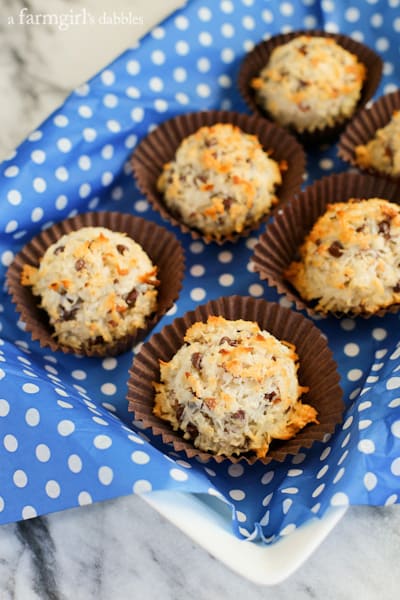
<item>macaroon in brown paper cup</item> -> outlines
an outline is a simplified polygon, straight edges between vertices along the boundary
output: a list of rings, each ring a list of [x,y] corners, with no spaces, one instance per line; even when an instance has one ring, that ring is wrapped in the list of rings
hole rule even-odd
[[[299,248],[317,220],[326,212],[327,205],[354,199],[382,198],[394,203],[400,204],[399,187],[393,183],[370,175],[355,173],[342,173],[327,176],[315,182],[282,208],[260,237],[251,259],[255,270],[262,280],[266,280],[268,284],[276,288],[278,292],[285,295],[288,300],[292,301],[297,309],[304,310],[311,316],[327,316],[315,309],[313,304],[304,300],[299,293],[285,277],[285,273],[291,263],[297,260]],[[328,313],[337,317],[352,317],[356,316],[367,317],[386,314],[388,312],[395,312],[399,309],[399,305],[393,305],[373,313],[368,312],[346,313]]]
[[[129,403],[129,410],[133,412],[136,422],[141,422],[141,427],[149,428],[155,436],[161,436],[160,444],[165,444],[165,451],[173,451],[186,454],[189,458],[196,457],[204,463],[212,459],[218,463],[227,460],[233,463],[244,461],[250,465],[258,461],[266,464],[274,460],[283,461],[289,455],[295,455],[303,448],[309,448],[317,441],[322,441],[333,432],[337,424],[341,422],[344,406],[337,367],[327,343],[326,338],[312,322],[300,314],[276,304],[261,299],[239,296],[230,296],[213,300],[174,320],[172,324],[165,326],[161,332],[154,335],[143,346],[134,359],[130,372],[127,399]],[[233,456],[217,455],[197,449],[191,441],[184,439],[182,433],[173,430],[170,424],[154,415],[153,411],[155,394],[154,382],[160,382],[160,361],[169,361],[184,343],[184,337],[188,328],[196,322],[206,322],[210,315],[221,316],[228,320],[236,320],[241,319],[258,323],[261,330],[266,330],[278,339],[295,345],[299,361],[298,377],[300,385],[308,387],[308,391],[302,395],[301,401],[317,409],[318,423],[309,423],[291,439],[285,441],[273,440],[265,457],[259,459],[254,452]]]
[[[228,241],[235,242],[240,238],[246,236],[268,218],[275,208],[273,207],[259,220],[245,227],[240,233],[236,232],[219,237],[205,234],[198,229],[188,225],[165,204],[163,194],[157,189],[157,181],[163,170],[164,165],[172,161],[179,146],[183,140],[203,127],[224,123],[229,123],[237,127],[245,133],[255,135],[266,153],[281,166],[282,182],[275,191],[279,206],[299,190],[303,181],[305,168],[305,154],[299,143],[287,131],[272,123],[255,115],[250,116],[232,111],[209,110],[183,114],[162,123],[139,143],[132,156],[133,171],[138,187],[164,219],[176,226],[184,233],[190,234],[194,240],[200,238],[206,243],[214,242],[222,244]]]
[[[347,126],[339,138],[338,147],[338,155],[343,160],[359,170],[365,172],[382,177],[400,184],[400,172],[397,176],[381,170],[377,167],[364,167],[358,162],[356,154],[356,148],[367,144],[374,138],[377,131],[387,125],[395,112],[400,110],[400,89],[382,96],[369,107],[363,108]],[[391,150],[389,147],[386,151],[390,157]]]
[[[363,84],[360,98],[352,115],[335,124],[318,128],[312,131],[299,132],[294,127],[289,129],[303,145],[310,146],[334,141],[354,114],[364,106],[373,95],[379,84],[381,77],[383,64],[381,58],[369,47],[343,34],[335,34],[320,30],[301,30],[288,33],[279,34],[257,44],[244,58],[239,69],[238,82],[239,91],[243,99],[252,112],[274,121],[272,116],[257,102],[256,91],[251,84],[254,78],[258,77],[261,71],[267,64],[271,54],[274,49],[302,35],[331,38],[346,50],[355,55],[366,68],[366,77]]]
[[[178,297],[181,289],[184,272],[184,256],[182,247],[174,235],[163,227],[139,217],[117,212],[101,211],[81,214],[58,223],[44,230],[23,247],[15,257],[7,272],[7,282],[8,290],[26,328],[30,333],[33,340],[37,340],[42,347],[48,347],[52,350],[88,356],[114,356],[129,350],[135,344],[143,339],[147,333],[164,315]],[[156,310],[147,317],[145,328],[136,329],[132,334],[125,335],[110,343],[98,343],[93,348],[87,347],[77,350],[57,341],[46,311],[40,308],[40,298],[34,296],[30,287],[21,284],[21,277],[24,265],[38,266],[47,248],[53,244],[64,235],[84,227],[105,227],[115,232],[124,233],[140,245],[157,268],[157,277],[158,281]]]

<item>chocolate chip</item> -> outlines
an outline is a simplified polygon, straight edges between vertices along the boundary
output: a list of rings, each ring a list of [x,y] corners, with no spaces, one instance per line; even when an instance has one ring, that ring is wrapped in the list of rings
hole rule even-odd
[[[64,252],[65,248],[66,247],[62,245],[57,247],[56,247],[54,251],[54,255],[57,255],[63,252]]]
[[[177,421],[180,423],[182,420],[184,409],[185,408],[183,404],[181,404],[177,403],[175,407],[175,412]]]
[[[76,271],[80,271],[84,268],[86,264],[84,260],[82,259],[78,259],[75,263],[75,269]]]
[[[235,201],[236,200],[232,197],[225,197],[223,200],[223,205],[225,209],[225,210],[229,210],[232,205]]]
[[[359,232],[357,233],[364,231],[365,227],[365,224],[362,225],[356,228],[356,232]]]
[[[306,54],[307,56],[308,51],[307,47],[304,43],[303,45],[301,45],[298,49],[299,52],[305,56]]]
[[[205,140],[204,145],[208,148],[214,146],[218,144],[218,142],[217,138],[213,137],[212,137]]]
[[[134,306],[135,303],[138,296],[138,293],[136,289],[134,287],[125,297],[125,301],[129,307]]]
[[[60,318],[59,316],[60,321],[69,321],[74,319],[75,318],[78,311],[79,306],[80,302],[79,304],[70,309],[67,309],[62,305],[59,306]]]
[[[122,256],[128,250],[127,246],[126,246],[122,244],[118,244],[117,246],[117,250]]]
[[[267,393],[264,394],[264,400],[266,400],[268,402],[273,402],[275,397],[277,396],[276,392],[274,391]]]
[[[387,145],[384,148],[384,154],[389,160],[393,165],[393,162],[394,154],[392,149],[391,146]]]
[[[194,183],[198,185],[202,184],[200,183],[205,183],[207,182],[207,178],[205,175],[201,174],[200,175],[196,175],[194,178]]]
[[[343,254],[343,246],[340,241],[336,240],[331,245],[328,249],[328,251],[333,257],[338,258]]]
[[[186,427],[186,433],[189,434],[191,440],[195,440],[199,433],[197,428],[194,424],[189,422]]]
[[[390,239],[390,221],[386,219],[385,219],[378,224],[378,232],[383,235],[384,239]]]
[[[198,370],[200,370],[202,362],[203,355],[199,352],[196,352],[191,355],[191,362],[194,368]]]
[[[219,344],[220,345],[227,343],[228,345],[233,347],[238,345],[238,341],[230,338],[228,336],[224,336],[220,339]]]
[[[245,416],[245,414],[244,410],[240,409],[238,411],[232,414],[232,418],[235,419],[237,419],[244,420]]]
[[[396,293],[399,293],[400,291],[400,282],[399,282],[393,287],[393,291]]]

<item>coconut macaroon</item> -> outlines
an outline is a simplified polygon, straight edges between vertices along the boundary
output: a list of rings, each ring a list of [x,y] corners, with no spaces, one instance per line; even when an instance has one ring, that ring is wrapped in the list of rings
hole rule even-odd
[[[356,146],[354,150],[356,163],[363,169],[371,169],[395,177],[400,176],[400,111],[395,111],[387,125],[377,130],[375,135],[367,144]]]
[[[169,210],[188,226],[201,232],[206,238],[219,240],[223,237],[235,233],[241,233],[246,227],[254,225],[266,214],[277,201],[276,188],[282,182],[281,171],[287,167],[283,161],[279,164],[268,156],[256,136],[245,133],[238,127],[228,123],[218,123],[211,126],[205,126],[183,140],[177,149],[174,160],[165,165],[157,183],[158,190],[163,194],[164,201]]]
[[[317,423],[317,411],[309,405],[302,404],[299,398],[307,389],[299,384],[297,375],[298,359],[294,345],[279,340],[266,331],[261,330],[256,322],[241,320],[227,320],[220,316],[209,316],[207,323],[197,322],[188,329],[184,338],[185,344],[180,348],[169,362],[160,361],[160,382],[154,383],[156,393],[153,411],[155,415],[169,422],[175,430],[182,430],[184,438],[192,441],[196,448],[218,455],[232,456],[252,451],[260,458],[265,456],[273,439],[286,440],[291,438],[308,423]]]
[[[300,249],[300,261],[292,263],[286,271],[285,276],[298,291],[304,300],[315,303],[315,309],[323,313],[334,312],[338,313],[371,314],[400,302],[400,206],[378,197],[365,200],[351,199],[347,202],[329,204],[326,211],[316,222]]]
[[[256,91],[256,98],[259,105],[280,125],[293,128],[299,133],[313,132],[317,129],[338,125],[352,115],[361,96],[361,91],[366,75],[366,69],[356,56],[342,47],[333,38],[318,36],[300,35],[290,41],[274,48],[266,65],[250,84]]]
[[[47,249],[41,260],[38,268],[28,265],[24,266],[21,277],[22,285],[31,286],[33,294],[41,298],[40,307],[46,311],[58,342],[80,353],[115,342],[125,336],[134,334],[138,328],[144,327],[147,317],[155,311],[157,302],[157,269],[140,245],[123,233],[115,232],[103,227],[84,227],[64,235]]]

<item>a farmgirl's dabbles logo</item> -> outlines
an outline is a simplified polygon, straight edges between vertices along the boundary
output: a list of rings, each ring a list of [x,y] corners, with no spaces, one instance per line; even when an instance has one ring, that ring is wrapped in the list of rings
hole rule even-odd
[[[103,11],[98,14],[94,14],[84,8],[77,11],[72,9],[66,12],[60,13],[46,13],[30,12],[29,7],[23,7],[16,16],[8,16],[7,21],[7,25],[34,26],[48,26],[55,27],[61,31],[65,31],[74,26],[91,25],[126,25],[131,26],[144,24],[143,16],[137,15],[129,11]]]

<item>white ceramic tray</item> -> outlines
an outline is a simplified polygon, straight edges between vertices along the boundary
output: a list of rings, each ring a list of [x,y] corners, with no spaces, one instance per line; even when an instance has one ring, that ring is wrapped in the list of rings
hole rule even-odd
[[[219,499],[205,494],[194,494],[166,491],[159,491],[141,496],[146,502],[216,558],[240,575],[257,584],[272,585],[280,583],[292,574],[314,551],[344,515],[348,507],[330,508],[322,519],[315,518],[272,545],[237,539],[232,532],[230,508]]]

